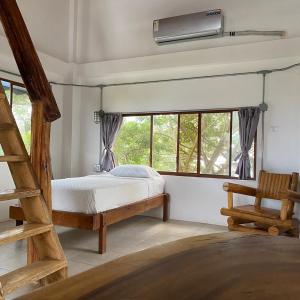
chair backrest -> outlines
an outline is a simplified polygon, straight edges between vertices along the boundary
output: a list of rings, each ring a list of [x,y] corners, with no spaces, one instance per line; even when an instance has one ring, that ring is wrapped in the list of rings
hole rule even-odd
[[[258,194],[260,198],[265,198],[278,200],[280,198],[279,195],[280,192],[284,192],[288,190],[289,189],[290,190],[297,191],[297,188],[299,175],[298,173],[286,174],[282,174],[270,173],[263,170],[261,172],[260,170],[258,189]]]

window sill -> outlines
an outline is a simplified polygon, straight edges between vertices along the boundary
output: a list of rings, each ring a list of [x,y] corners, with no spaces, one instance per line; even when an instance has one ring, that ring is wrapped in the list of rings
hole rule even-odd
[[[159,171],[158,173],[162,175],[174,176],[189,177],[207,178],[222,179],[239,180],[240,180],[239,178],[230,176],[222,175],[217,175],[203,174],[187,173],[177,172],[173,172]],[[256,180],[255,176],[254,178],[245,179],[248,181],[254,181]]]

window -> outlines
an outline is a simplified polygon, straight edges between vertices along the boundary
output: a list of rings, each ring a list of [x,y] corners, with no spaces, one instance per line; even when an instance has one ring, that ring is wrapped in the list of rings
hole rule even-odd
[[[6,95],[7,99],[9,99],[10,102],[11,96],[10,98],[11,90],[11,86],[10,82],[5,81],[1,81],[3,87]]]
[[[230,166],[229,162],[230,158],[230,133],[231,113],[203,113],[201,116],[201,152],[200,169],[202,174],[217,175],[229,175],[229,170]]]
[[[143,164],[151,166],[163,174],[193,176],[232,178],[238,177],[235,173],[238,162],[237,158],[240,152],[239,129],[238,110],[232,110],[195,112],[142,114],[133,116],[124,116],[124,122],[121,129],[114,146],[114,150],[119,164]],[[256,161],[255,154],[256,142],[255,140],[249,153],[252,168],[251,173],[253,180],[255,176],[255,165]]]
[[[114,149],[116,156],[118,164],[135,164],[150,165],[150,148],[151,116],[135,116],[133,117],[128,117],[124,118],[123,124],[119,133],[118,138],[114,146]]]
[[[5,91],[6,95],[11,107],[22,137],[26,148],[29,154],[31,143],[31,121],[32,107],[30,99],[24,85],[6,80],[1,80],[2,85]],[[3,150],[0,147],[0,152],[3,156]]]
[[[179,117],[179,160],[178,171],[185,173],[197,173],[198,169],[197,165],[198,161],[198,130],[199,118],[198,114],[180,114]]]
[[[177,144],[177,132],[178,116],[174,114],[168,115],[157,115],[153,116],[153,133],[152,158],[153,162],[152,164],[155,169],[162,171],[167,171],[176,172],[176,168]]]

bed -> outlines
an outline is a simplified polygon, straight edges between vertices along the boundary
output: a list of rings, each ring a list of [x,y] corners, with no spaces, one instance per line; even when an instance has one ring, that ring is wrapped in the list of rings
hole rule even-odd
[[[163,207],[163,220],[165,223],[168,219],[169,207],[169,198],[168,194],[164,193],[165,183],[164,178],[150,168],[150,175],[147,177],[143,172],[142,175],[135,172],[120,172],[120,176],[116,176],[110,173],[81,177],[56,180],[52,180],[52,205],[53,209],[52,213],[53,223],[60,226],[99,231],[99,243],[98,252],[101,254],[106,252],[106,238],[108,226],[157,207]],[[17,225],[21,225],[25,219],[22,208],[18,206],[11,206],[9,212],[10,218],[16,220]]]

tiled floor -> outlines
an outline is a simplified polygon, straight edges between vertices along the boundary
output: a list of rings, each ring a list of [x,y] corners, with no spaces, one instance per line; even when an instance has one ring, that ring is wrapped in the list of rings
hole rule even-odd
[[[101,255],[97,254],[98,236],[97,232],[58,227],[57,230],[69,264],[69,275],[74,275],[122,256],[160,244],[195,235],[201,235],[226,231],[226,227],[197,223],[177,221],[171,221],[164,223],[158,219],[142,216],[138,216],[109,227],[108,232],[107,253]],[[26,241],[21,241],[5,246],[1,246],[0,257],[0,275],[26,264]],[[6,299],[12,299],[18,295],[28,291],[28,287],[11,295]],[[0,223],[0,231],[9,226],[14,226],[14,222]]]

